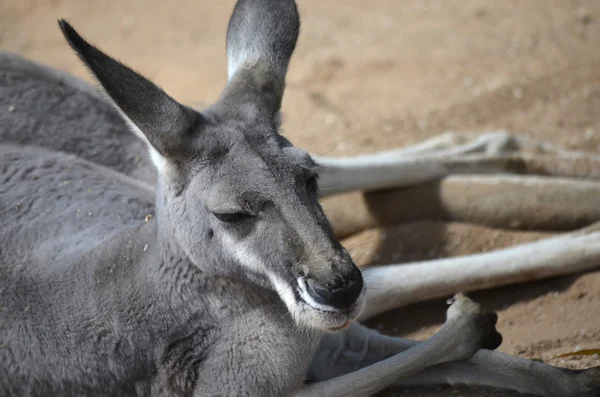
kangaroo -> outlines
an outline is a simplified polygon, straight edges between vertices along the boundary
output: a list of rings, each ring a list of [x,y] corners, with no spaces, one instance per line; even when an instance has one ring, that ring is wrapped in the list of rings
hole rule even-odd
[[[66,94],[55,106],[84,110],[74,119],[54,112],[42,96],[29,96],[27,109],[4,108],[2,134],[0,162],[0,320],[0,396],[21,396],[368,396],[393,384],[467,383],[502,387],[545,396],[599,396],[598,370],[572,372],[494,352],[502,339],[494,327],[497,318],[461,294],[453,298],[444,327],[435,336],[422,343],[382,335],[355,322],[363,307],[368,283],[335,237],[318,201],[318,167],[311,157],[279,134],[279,115],[287,68],[298,37],[299,19],[294,0],[239,0],[234,9],[227,33],[229,81],[217,103],[199,112],[181,104],[144,77],[90,45],[65,21],[58,22],[66,39],[95,76],[115,110],[88,88],[63,74],[46,71],[19,58],[2,56],[2,92],[23,93],[17,87],[46,79],[55,82]],[[114,160],[126,155],[118,141],[144,144],[156,169],[156,181],[150,187],[130,164]],[[93,143],[100,137],[112,137],[116,151],[98,153]],[[45,133],[45,118],[22,117],[36,108],[50,116],[51,133]],[[68,136],[73,127],[81,137],[90,129],[89,142],[70,142]],[[140,139],[136,141],[123,134],[120,125],[127,125]]]

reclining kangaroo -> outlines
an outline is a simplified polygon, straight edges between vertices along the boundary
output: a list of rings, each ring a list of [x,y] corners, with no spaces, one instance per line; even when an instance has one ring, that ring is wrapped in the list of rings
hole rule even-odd
[[[447,321],[437,335],[422,343],[384,336],[353,321],[364,305],[365,287],[361,273],[335,238],[318,202],[317,167],[308,154],[292,146],[278,131],[278,119],[287,67],[298,37],[299,20],[294,0],[240,0],[234,9],[227,36],[230,81],[218,101],[201,113],[180,104],[146,79],[91,46],[65,21],[59,22],[65,37],[96,77],[117,111],[105,109],[105,102],[77,80],[7,54],[0,58],[0,100],[18,103],[17,108],[3,107],[0,152],[0,375],[0,396],[314,396],[368,396],[392,384],[420,384],[461,383],[502,387],[545,396],[599,396],[598,370],[569,371],[491,351],[501,342],[494,328],[495,316],[459,294],[449,308]],[[123,140],[116,111],[146,145],[158,173],[155,192],[145,184],[107,166],[116,168],[131,164],[111,159],[124,154],[114,141],[115,153],[99,152],[93,141],[104,135]],[[53,85],[61,94],[60,107],[66,102],[80,111],[75,119],[54,113],[45,96],[22,89],[41,82],[41,91]],[[91,140],[69,142],[69,136],[83,137],[89,128]],[[22,117],[38,110],[50,119]],[[42,131],[47,128],[57,133],[55,139]]]

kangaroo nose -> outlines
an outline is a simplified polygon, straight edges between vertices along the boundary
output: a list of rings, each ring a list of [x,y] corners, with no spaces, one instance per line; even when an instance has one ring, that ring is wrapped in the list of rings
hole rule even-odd
[[[345,310],[353,306],[363,290],[363,280],[361,272],[356,267],[350,276],[337,279],[333,281],[324,283],[318,280],[310,278],[306,280],[308,294],[319,304],[329,306],[341,310]]]

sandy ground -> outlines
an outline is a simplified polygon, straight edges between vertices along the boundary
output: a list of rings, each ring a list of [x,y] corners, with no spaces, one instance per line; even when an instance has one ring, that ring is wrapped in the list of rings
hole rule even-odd
[[[600,3],[596,0],[491,0],[487,1],[381,0],[298,0],[304,23],[299,45],[290,68],[284,105],[286,134],[296,144],[317,154],[337,155],[365,153],[414,143],[445,131],[474,132],[503,128],[578,150],[600,151]],[[154,80],[179,100],[196,105],[208,104],[218,96],[226,81],[224,41],[227,20],[234,1],[178,0],[171,2],[152,0],[0,0],[0,49],[13,51],[87,78],[87,73],[60,36],[55,19],[65,16],[88,38]],[[500,350],[525,357],[538,358],[557,365],[578,368],[600,364],[597,358],[556,359],[557,355],[583,348],[600,348],[600,272],[476,293],[475,297],[500,313],[499,328],[506,338]],[[345,241],[359,263],[392,263],[481,252],[543,237],[544,233],[495,230],[479,226],[433,221],[399,225],[386,231],[387,239],[383,245],[377,243],[380,231],[366,231]],[[422,339],[432,334],[443,320],[444,301],[434,301],[411,306],[377,318],[371,324],[387,333]],[[513,394],[442,388],[429,392],[392,390],[387,395],[509,396]]]

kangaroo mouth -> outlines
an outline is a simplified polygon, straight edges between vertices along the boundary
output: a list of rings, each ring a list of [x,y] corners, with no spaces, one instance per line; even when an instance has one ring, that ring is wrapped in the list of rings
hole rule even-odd
[[[324,299],[323,295],[329,298],[331,294],[329,291],[322,291],[318,293],[312,288],[306,278],[300,276],[297,280],[296,297],[311,308],[315,310],[326,312],[341,314],[350,313],[354,311],[356,307],[360,302],[359,298],[363,295],[364,291],[360,283],[360,291],[355,292],[354,296],[347,299],[343,297],[344,299],[336,301],[332,301],[328,299]]]
[[[299,299],[304,303],[313,309],[321,311],[335,313],[339,313],[340,309],[327,305],[318,302],[311,296],[309,292],[307,283],[304,278],[301,277],[297,279],[298,287],[298,291]]]
[[[301,278],[297,278],[295,282],[291,280],[286,282],[281,278],[272,275],[272,283],[275,289],[283,301],[295,322],[300,325],[328,332],[334,332],[342,330],[350,326],[352,321],[356,319],[362,310],[364,302],[364,289],[356,300],[350,304],[343,307],[334,307],[327,304],[329,302],[319,302],[310,296],[309,285]]]
[[[351,321],[349,320],[345,322],[345,323],[338,327],[332,327],[328,328],[328,330],[334,332],[342,330],[348,327],[351,323]]]
[[[309,291],[309,287],[305,279],[299,277],[297,280],[296,296],[297,300],[303,304],[308,309],[316,313],[326,319],[326,323],[322,325],[324,329],[330,332],[335,332],[343,330],[349,327],[351,323],[358,315],[362,308],[362,299],[358,299],[348,306],[342,308],[334,307],[319,301],[315,300]]]

